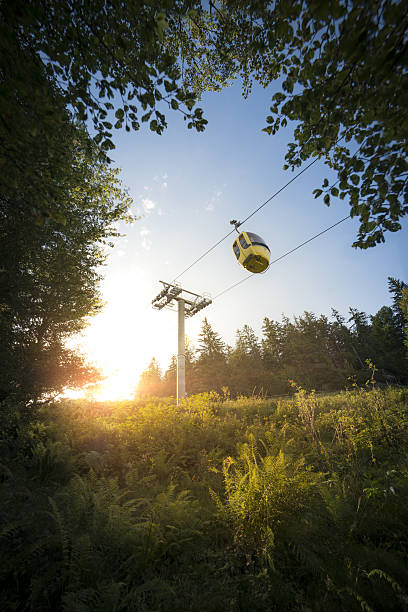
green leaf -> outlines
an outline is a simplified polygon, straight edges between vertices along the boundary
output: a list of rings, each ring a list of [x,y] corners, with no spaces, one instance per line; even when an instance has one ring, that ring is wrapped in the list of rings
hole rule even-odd
[[[145,95],[145,98],[147,102],[150,107],[154,108],[155,104],[156,101],[153,93],[149,92],[148,91]]]
[[[280,104],[282,102],[286,99],[286,95],[281,92],[277,92],[272,98],[272,100],[276,102],[276,104]]]
[[[315,194],[315,199],[319,197],[322,194],[323,190],[321,189],[315,189],[314,191],[313,189],[313,194]]]
[[[324,203],[328,206],[330,206],[330,195],[328,194],[326,194],[323,199]]]
[[[164,80],[164,84],[166,92],[168,92],[168,93],[175,90],[176,89],[176,85],[173,83],[167,80]]]

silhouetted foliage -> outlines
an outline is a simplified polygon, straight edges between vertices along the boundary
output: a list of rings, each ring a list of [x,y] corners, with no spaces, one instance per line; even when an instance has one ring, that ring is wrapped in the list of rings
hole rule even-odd
[[[89,316],[99,311],[102,305],[98,288],[100,277],[99,270],[106,257],[106,247],[117,232],[114,225],[118,220],[128,218],[127,211],[130,201],[117,178],[117,172],[98,161],[96,152],[90,148],[86,136],[78,129],[71,132],[71,141],[66,140],[65,147],[70,147],[71,171],[63,177],[64,166],[58,159],[50,162],[50,167],[60,178],[56,208],[61,212],[63,222],[50,218],[36,222],[27,206],[25,187],[29,181],[20,181],[20,193],[0,196],[0,231],[2,238],[0,242],[0,334],[1,338],[0,399],[12,396],[27,400],[37,399],[44,394],[58,392],[67,386],[76,387],[95,380],[96,372],[84,363],[81,357],[65,346],[65,341],[73,334],[84,328]]]

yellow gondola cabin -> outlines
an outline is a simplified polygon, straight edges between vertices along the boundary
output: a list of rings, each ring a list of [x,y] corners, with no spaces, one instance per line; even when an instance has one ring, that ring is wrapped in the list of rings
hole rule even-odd
[[[270,259],[270,250],[263,239],[258,235],[251,232],[241,232],[233,244],[233,251],[235,256],[238,261],[244,268],[253,273],[259,273],[263,272],[268,268]]]

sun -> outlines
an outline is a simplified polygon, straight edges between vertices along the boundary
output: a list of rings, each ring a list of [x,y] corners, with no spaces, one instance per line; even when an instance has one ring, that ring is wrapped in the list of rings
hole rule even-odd
[[[67,389],[62,396],[71,399],[84,399],[94,401],[117,401],[131,399],[134,397],[137,384],[132,384],[132,382],[126,375],[122,376],[119,373],[108,376],[101,381],[87,386],[80,389]]]
[[[68,390],[64,395],[71,398],[87,398],[99,401],[109,401],[133,398],[141,374],[147,368],[153,357],[157,359],[164,373],[169,364],[172,356],[177,350],[177,326],[176,312],[159,313],[151,308],[150,299],[151,290],[147,291],[143,301],[140,295],[127,295],[123,287],[121,292],[112,293],[104,311],[92,319],[89,326],[69,347],[82,353],[87,361],[98,369],[104,379],[95,385],[78,390]]]
[[[121,376],[118,372],[116,375],[109,376],[105,380],[86,390],[86,397],[94,399],[98,401],[109,401],[130,399],[134,396],[136,385],[125,375]]]
[[[91,319],[81,336],[69,343],[69,347],[82,353],[86,359],[100,371],[103,379],[98,385],[80,390],[68,390],[64,396],[74,398],[92,398],[98,401],[110,401],[126,399],[134,397],[140,376],[148,367],[153,357],[158,361],[163,375],[169,366],[173,355],[177,354],[177,312],[166,310],[158,311],[152,308],[152,296],[157,295],[158,285],[144,270],[122,262],[122,266],[111,276],[104,281],[102,298],[106,301],[103,311]],[[186,331],[188,337],[193,338],[198,331],[200,320],[198,316],[190,319]],[[137,282],[129,282],[130,278],[137,278]]]

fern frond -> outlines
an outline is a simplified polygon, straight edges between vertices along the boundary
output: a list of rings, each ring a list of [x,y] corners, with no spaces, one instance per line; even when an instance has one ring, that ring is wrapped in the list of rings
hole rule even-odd
[[[368,572],[365,572],[368,578],[376,577],[377,576],[385,581],[390,584],[394,591],[400,594],[405,593],[401,586],[397,582],[397,581],[384,571],[378,568],[376,568]]]

